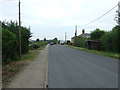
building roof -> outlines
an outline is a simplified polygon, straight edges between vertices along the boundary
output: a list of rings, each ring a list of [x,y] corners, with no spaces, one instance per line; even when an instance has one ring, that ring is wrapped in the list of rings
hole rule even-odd
[[[90,37],[90,34],[88,33],[83,33],[85,34],[80,34],[80,36],[86,37]]]

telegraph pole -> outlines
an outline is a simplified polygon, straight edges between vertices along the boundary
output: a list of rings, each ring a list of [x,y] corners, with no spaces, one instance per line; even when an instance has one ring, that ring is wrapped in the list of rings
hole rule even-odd
[[[65,31],[65,42],[66,44],[67,33]]]
[[[19,14],[19,56],[21,60],[21,15],[20,4],[21,4],[20,0],[19,1],[19,6],[18,4]]]
[[[76,24],[75,30],[75,34],[74,41],[74,45],[76,45],[77,41],[77,26]]]
[[[77,35],[77,26],[76,24],[75,35],[76,37]]]

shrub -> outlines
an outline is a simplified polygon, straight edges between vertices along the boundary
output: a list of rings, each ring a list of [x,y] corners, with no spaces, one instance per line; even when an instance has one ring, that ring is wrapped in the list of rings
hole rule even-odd
[[[120,32],[120,27],[119,26],[115,26],[117,27],[114,27],[112,31],[107,32],[106,34],[102,36],[100,40],[101,42],[101,46],[104,51],[112,52],[116,52],[120,53],[120,41],[119,43],[120,38],[119,40],[120,36],[119,38]]]
[[[2,28],[2,57],[3,63],[4,63],[8,64],[10,61],[11,60],[17,60],[17,55],[16,48],[18,47],[16,47],[18,43],[17,40],[16,36],[14,36],[16,35],[6,29]]]
[[[77,36],[75,40],[75,46],[82,47],[87,47],[87,46],[86,42],[87,38],[81,36]]]
[[[29,38],[31,37],[30,28],[25,27],[21,26],[21,48],[22,52],[21,53],[23,54],[28,53],[29,49]],[[2,26],[5,30],[6,29],[11,32],[15,34],[18,42],[18,45],[15,45],[18,47],[16,49],[18,55],[19,53],[19,27],[17,22],[9,21],[11,22],[2,22]]]
[[[90,39],[95,40],[100,40],[100,39],[105,33],[105,31],[98,29],[94,30],[92,33],[91,31],[90,38]]]
[[[29,48],[30,48],[30,50],[38,49],[40,46],[38,43],[35,43],[31,44]]]

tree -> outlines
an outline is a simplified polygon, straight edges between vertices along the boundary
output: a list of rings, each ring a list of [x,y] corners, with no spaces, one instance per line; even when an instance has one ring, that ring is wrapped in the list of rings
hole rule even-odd
[[[44,40],[45,41],[47,41],[45,37]]]
[[[53,41],[54,44],[57,44],[58,40],[57,38],[54,38]]]
[[[94,30],[92,33],[91,31],[90,38],[90,39],[95,40],[100,40],[100,39],[105,33],[105,31],[98,29]]]
[[[36,40],[36,42],[39,42],[40,41],[38,37]]]
[[[2,52],[4,62],[3,60],[3,62],[7,64],[8,63],[11,61],[14,61],[18,59],[19,53],[19,27],[17,22],[9,21],[11,22],[4,22],[6,21],[2,22],[2,48],[3,54]],[[28,53],[29,49],[29,39],[31,36],[30,28],[25,27],[21,26],[21,42],[22,40],[21,46],[22,54]]]
[[[31,37],[30,26],[29,28],[21,26],[21,42],[22,40],[21,45],[22,54],[24,54],[28,52],[29,50],[29,38]],[[17,22],[9,21],[11,22],[4,22],[6,21],[2,22],[2,26],[5,30],[6,29],[11,32],[15,34],[18,42],[17,49],[16,48],[18,55],[19,53],[19,27]]]
[[[119,43],[120,37],[119,38],[120,32],[120,26],[117,26],[113,28],[112,31],[107,32],[107,33],[102,36],[100,42],[101,40],[101,43],[102,49],[109,52],[113,52],[120,53],[120,41]]]
[[[60,44],[60,40],[58,40],[58,44]]]
[[[116,10],[117,15],[116,15],[115,19],[119,26],[120,26],[120,0],[118,3],[118,7],[119,7],[117,11]]]
[[[21,45],[22,49],[21,47],[22,51],[22,54],[28,53],[29,51],[29,38],[31,37],[30,28],[25,27],[21,27],[21,38],[22,36],[21,41]]]

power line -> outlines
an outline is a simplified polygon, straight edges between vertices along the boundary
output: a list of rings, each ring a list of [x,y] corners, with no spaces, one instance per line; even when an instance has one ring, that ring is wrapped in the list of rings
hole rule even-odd
[[[118,4],[115,6],[104,14],[96,19],[84,25],[85,26],[95,22],[96,21],[103,17],[114,9],[118,6]]]
[[[15,0],[4,0],[0,1],[1,2],[6,2],[13,1],[17,1]]]

